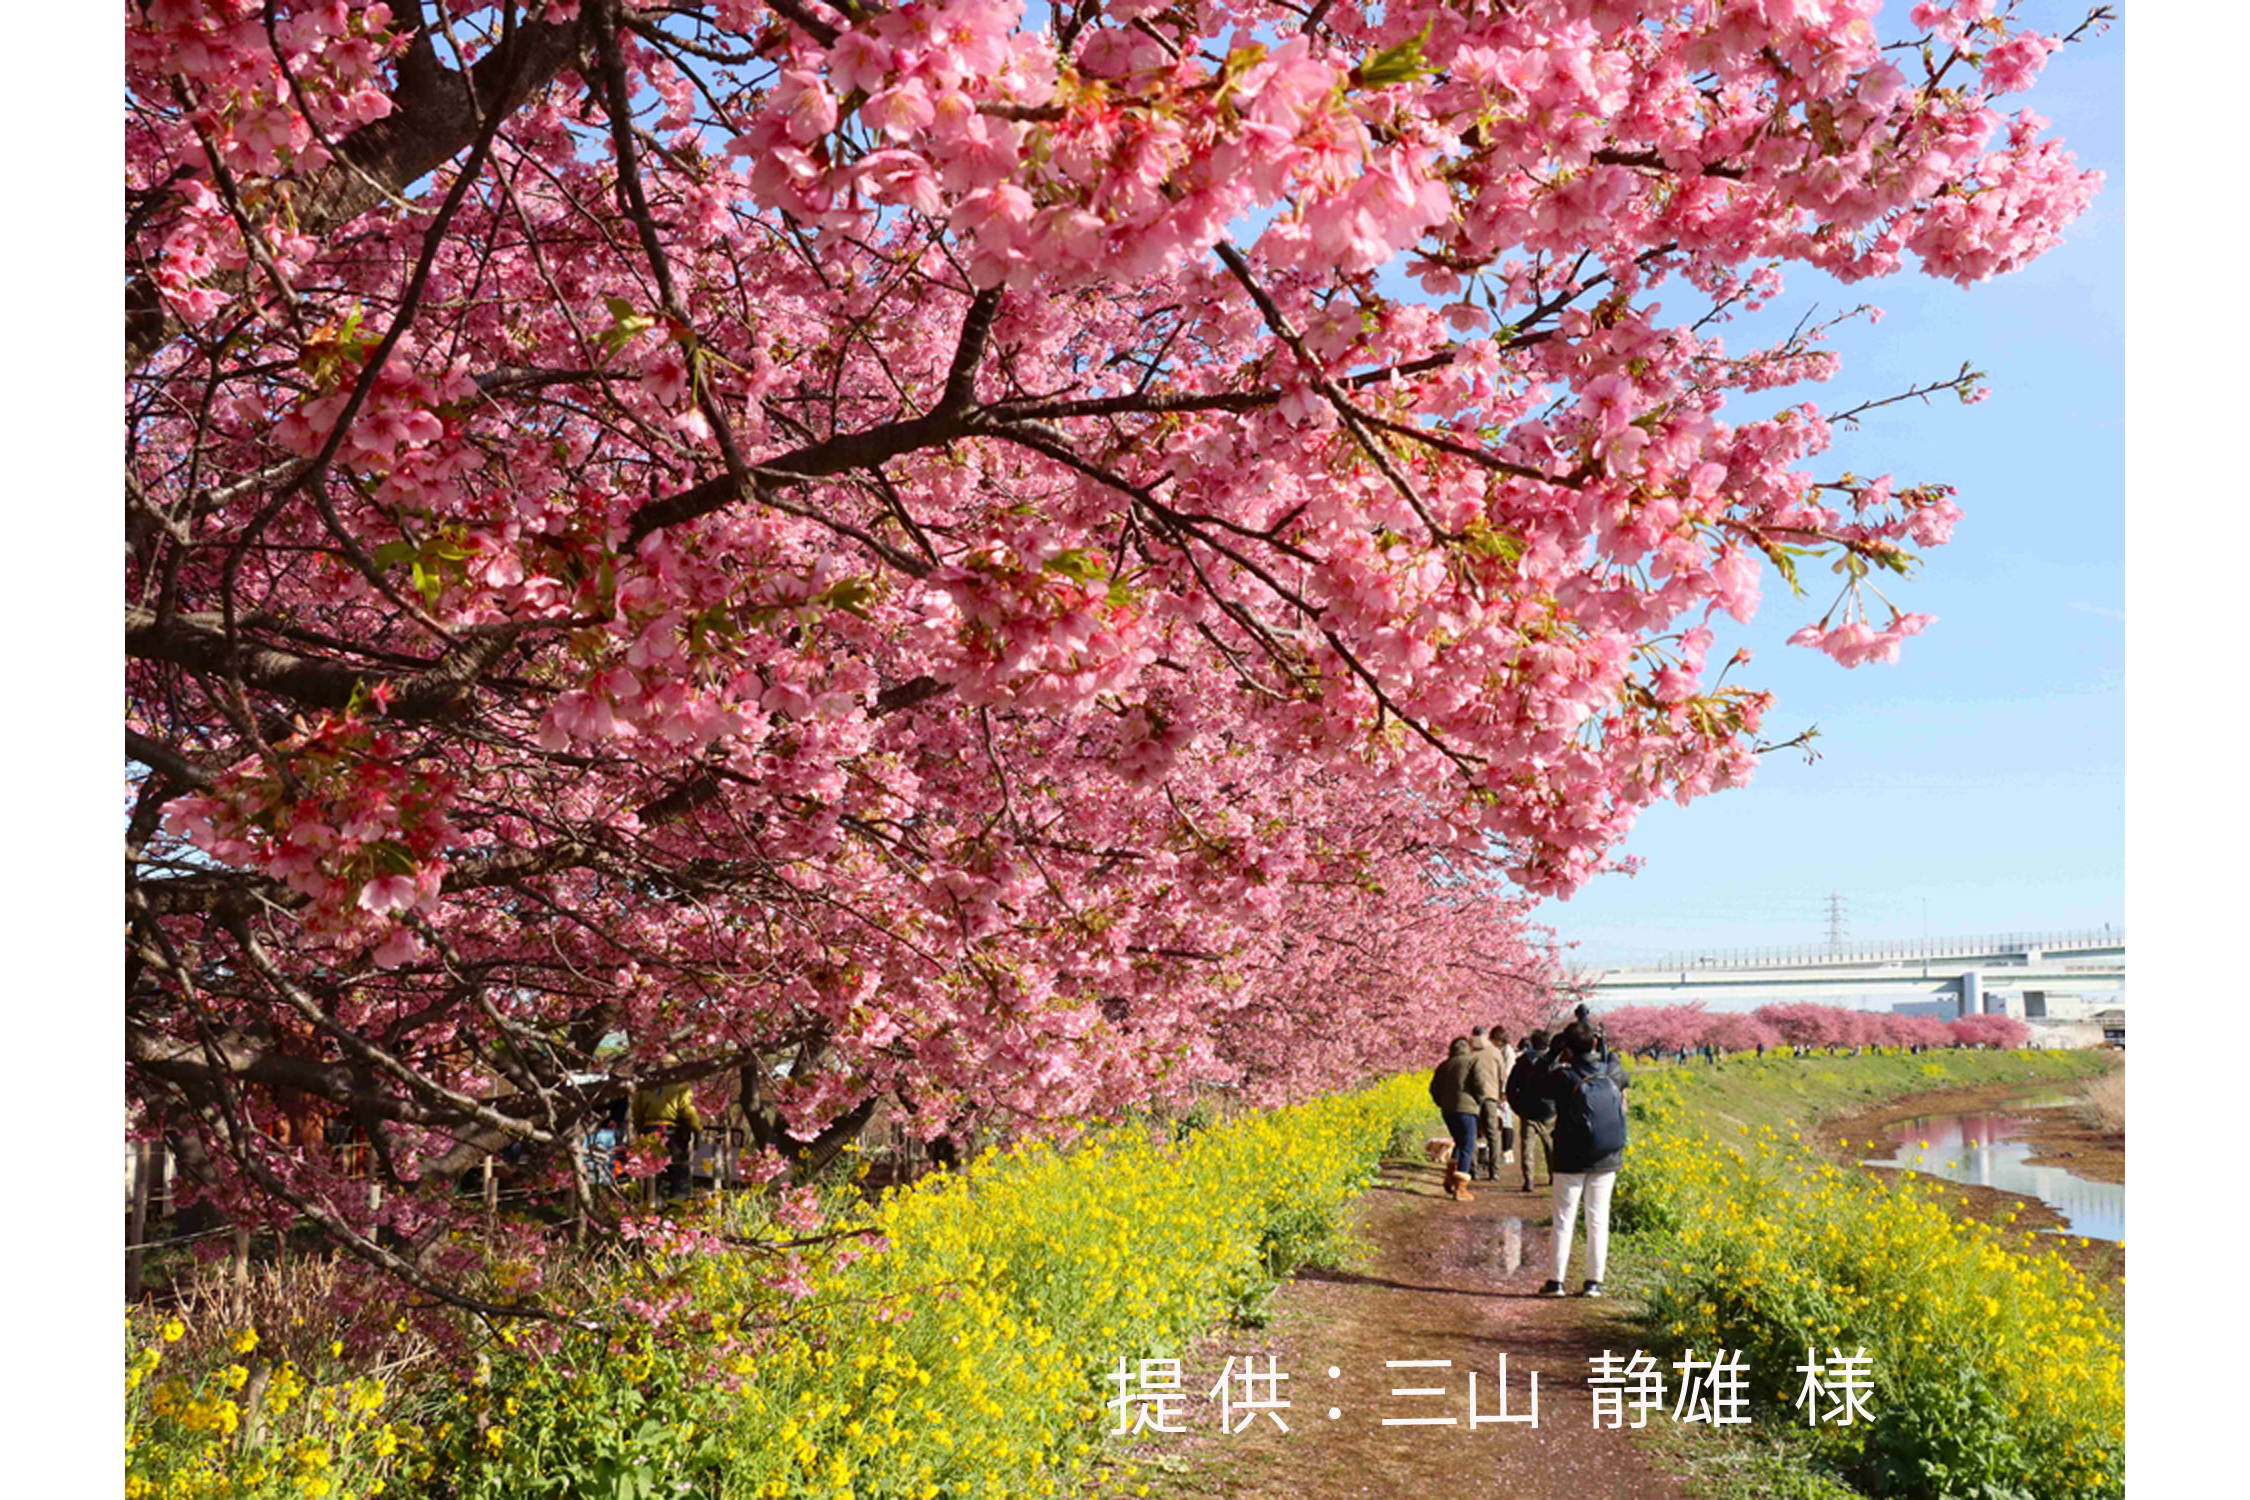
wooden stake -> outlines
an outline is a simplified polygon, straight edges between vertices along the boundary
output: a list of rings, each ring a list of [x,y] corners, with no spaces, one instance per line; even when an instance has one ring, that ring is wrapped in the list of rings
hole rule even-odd
[[[131,1199],[127,1234],[128,1242],[125,1270],[127,1304],[137,1303],[141,1295],[143,1268],[143,1244],[146,1232],[154,1153],[150,1142],[142,1141],[135,1144],[132,1166]]]

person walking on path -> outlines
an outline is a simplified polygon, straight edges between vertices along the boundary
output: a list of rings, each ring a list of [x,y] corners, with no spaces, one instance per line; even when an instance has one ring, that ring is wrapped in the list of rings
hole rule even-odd
[[[1507,1107],[1504,1096],[1507,1077],[1512,1061],[1509,1049],[1482,1026],[1473,1028],[1471,1035],[1472,1055],[1475,1059],[1474,1080],[1479,1100],[1479,1155],[1486,1165],[1485,1171],[1477,1174],[1487,1181],[1495,1181],[1507,1147],[1505,1134]]]
[[[1602,1021],[1595,1017],[1586,1003],[1581,1002],[1574,1007],[1573,1018],[1576,1023],[1586,1026],[1593,1034],[1603,1049],[1607,1051],[1606,1026]]]
[[[1448,1162],[1444,1190],[1457,1201],[1472,1201],[1467,1186],[1474,1165],[1480,1108],[1476,1075],[1477,1058],[1468,1037],[1457,1037],[1451,1042],[1447,1059],[1433,1072],[1429,1094],[1444,1117],[1455,1148]]]
[[[1548,1033],[1542,1030],[1529,1033],[1509,1073],[1504,1093],[1516,1120],[1518,1136],[1517,1147],[1524,1192],[1532,1191],[1535,1184],[1534,1151],[1535,1145],[1544,1161],[1551,1187],[1554,1173],[1552,1125],[1556,1107],[1539,1093],[1536,1086],[1548,1067]]]
[[[1587,1234],[1586,1276],[1580,1294],[1599,1298],[1606,1266],[1610,1201],[1627,1144],[1624,1093],[1630,1081],[1613,1055],[1608,1054],[1590,1028],[1581,1022],[1566,1028],[1557,1043],[1554,1062],[1538,1081],[1538,1089],[1555,1107],[1552,1171],[1553,1195],[1553,1270],[1542,1294],[1561,1297],[1577,1218],[1583,1203]]]
[[[637,1130],[661,1130],[667,1135],[670,1152],[666,1189],[671,1196],[686,1196],[692,1184],[692,1160],[695,1141],[701,1125],[689,1082],[679,1082],[644,1091],[635,1098],[634,1121]],[[676,1064],[677,1058],[667,1053],[660,1063],[667,1068]]]

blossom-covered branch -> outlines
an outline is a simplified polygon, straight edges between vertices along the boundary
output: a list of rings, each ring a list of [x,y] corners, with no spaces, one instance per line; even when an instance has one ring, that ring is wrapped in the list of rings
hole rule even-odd
[[[418,1287],[463,1274],[450,1176],[499,1148],[524,1191],[587,1211],[582,1127],[631,1089],[684,1082],[739,1102],[761,1147],[819,1162],[886,1103],[924,1132],[1052,1127],[1221,1085],[1273,1099],[1413,1062],[1468,1022],[1528,1024],[1562,980],[1532,912],[1607,867],[1642,809],[1746,783],[1771,697],[1708,674],[1719,630],[1759,608],[1764,571],[1831,556],[1845,588],[1800,638],[1848,664],[1888,658],[1928,622],[1879,593],[1960,515],[1943,483],[1812,475],[1838,416],[1759,394],[1837,374],[1822,324],[1761,348],[1721,337],[1801,264],[1856,283],[1910,270],[1972,284],[2049,249],[2096,188],[2035,114],[2003,111],[2059,42],[1982,0],[1883,17],[1865,0],[1789,6],[1217,0],[1194,11],[1094,0],[1037,27],[1014,0],[913,0],[910,4],[150,0],[127,7],[128,1077],[145,1119],[201,1139],[199,1186],[235,1216],[307,1214]],[[305,1111],[367,1136],[394,1191],[369,1195],[318,1150],[269,1150],[244,1136]],[[1912,78],[1877,26],[1910,24],[1930,62]]]

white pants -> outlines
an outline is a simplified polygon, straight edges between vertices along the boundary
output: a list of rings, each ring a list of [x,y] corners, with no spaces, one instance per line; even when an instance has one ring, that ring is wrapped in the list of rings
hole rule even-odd
[[[1552,1179],[1552,1207],[1553,1263],[1552,1280],[1565,1280],[1580,1203],[1583,1197],[1587,1236],[1586,1280],[1602,1282],[1606,1267],[1610,1204],[1617,1173],[1613,1170],[1594,1174],[1554,1172]]]

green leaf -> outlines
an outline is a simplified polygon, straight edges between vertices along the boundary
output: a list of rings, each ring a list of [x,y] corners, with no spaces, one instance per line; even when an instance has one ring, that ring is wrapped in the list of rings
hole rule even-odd
[[[1086,549],[1074,548],[1057,553],[1042,564],[1042,570],[1070,578],[1085,585],[1107,575],[1107,569],[1100,555]]]
[[[837,581],[815,598],[814,603],[845,611],[863,619],[869,618],[866,606],[877,596],[878,590],[874,578],[864,576],[854,576]]]
[[[415,863],[410,853],[404,846],[393,840],[383,840],[366,846],[366,852],[370,859],[375,873],[383,875],[412,875],[415,870]]]
[[[1524,553],[1523,539],[1507,529],[1495,527],[1479,517],[1463,530],[1462,539],[1464,547],[1474,555],[1507,563],[1517,562]]]
[[[729,606],[723,603],[711,606],[689,618],[688,625],[691,648],[699,653],[704,649],[708,639],[714,636],[724,641],[736,640],[741,634]]]
[[[1421,34],[1383,50],[1354,70],[1352,80],[1355,87],[1379,89],[1429,76],[1432,71],[1422,56],[1422,46],[1428,34],[1427,27]]]
[[[657,318],[637,312],[629,301],[620,296],[606,296],[604,302],[613,317],[613,325],[600,334],[599,341],[605,354],[613,355],[633,338],[657,325]]]
[[[1799,580],[1793,558],[1790,554],[1797,549],[1761,542],[1761,548],[1791,589],[1793,596],[1802,596],[1804,592]]]
[[[1230,51],[1222,66],[1219,84],[1215,99],[1219,101],[1225,100],[1241,77],[1265,59],[1268,50],[1264,44],[1253,42]]]
[[[387,568],[399,566],[415,559],[419,550],[410,542],[401,539],[384,543],[377,547],[373,555],[373,560],[378,567]]]

